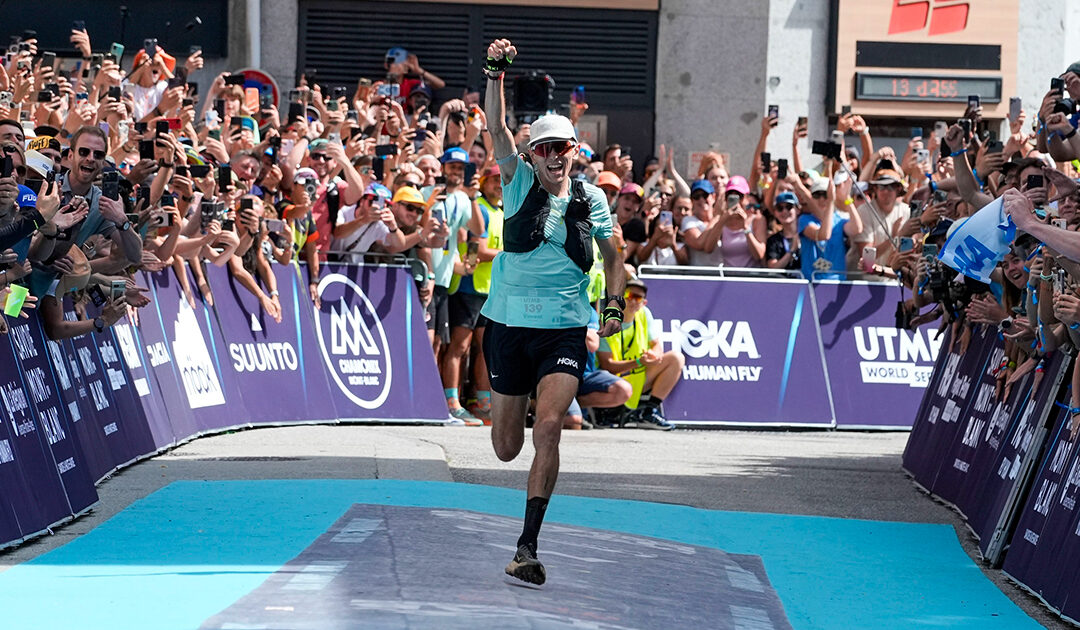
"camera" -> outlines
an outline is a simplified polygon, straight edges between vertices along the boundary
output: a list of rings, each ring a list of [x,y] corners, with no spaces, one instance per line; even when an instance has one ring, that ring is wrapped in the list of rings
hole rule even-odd
[[[1061,113],[1068,117],[1076,113],[1077,109],[1077,103],[1071,98],[1066,97],[1066,98],[1057,99],[1054,104],[1053,112],[1057,113]]]
[[[830,141],[813,141],[812,146],[812,154],[821,155],[823,158],[839,160],[841,159],[841,145],[838,143]]]
[[[553,99],[553,94],[555,83],[551,76],[542,70],[531,70],[524,75],[515,79],[513,87],[513,98],[515,115],[542,115],[550,110]]]
[[[307,177],[299,177],[301,178],[296,178],[295,183],[303,188],[307,194],[310,201],[313,203],[315,199],[318,183],[315,178]]]

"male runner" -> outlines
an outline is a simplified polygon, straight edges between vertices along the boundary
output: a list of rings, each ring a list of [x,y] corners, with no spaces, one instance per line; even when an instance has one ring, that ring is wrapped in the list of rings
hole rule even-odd
[[[564,416],[577,391],[586,359],[586,330],[591,310],[587,294],[595,238],[603,259],[609,296],[604,299],[599,335],[608,337],[621,329],[625,275],[623,261],[611,239],[612,225],[606,198],[600,188],[579,182],[571,183],[569,173],[578,151],[576,132],[568,118],[547,114],[532,123],[528,152],[520,155],[506,124],[502,75],[518,52],[508,39],[498,39],[489,45],[484,73],[488,77],[485,110],[502,179],[504,204],[503,251],[493,261],[491,290],[481,313],[490,320],[483,346],[492,385],[492,441],[497,456],[503,461],[513,460],[522,449],[529,394],[536,390],[536,419],[533,429],[535,456],[529,473],[524,526],[514,558],[506,568],[507,574],[532,584],[543,584],[547,574],[536,555],[538,533],[558,475],[560,434]]]

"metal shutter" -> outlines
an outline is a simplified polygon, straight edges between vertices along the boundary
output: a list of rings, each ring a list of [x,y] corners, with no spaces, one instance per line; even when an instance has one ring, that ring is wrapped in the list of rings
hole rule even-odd
[[[654,107],[657,12],[429,3],[328,0],[304,0],[300,6],[300,41],[297,73],[308,67],[317,69],[319,83],[353,86],[359,77],[379,78],[385,73],[381,62],[388,47],[401,46],[418,55],[424,67],[443,78],[453,90],[441,97],[457,96],[463,86],[483,84],[477,60],[494,37],[510,37],[523,51],[511,74],[519,74],[532,69],[544,69],[557,81],[556,97],[563,103],[572,87],[585,84],[589,103],[625,108]]]

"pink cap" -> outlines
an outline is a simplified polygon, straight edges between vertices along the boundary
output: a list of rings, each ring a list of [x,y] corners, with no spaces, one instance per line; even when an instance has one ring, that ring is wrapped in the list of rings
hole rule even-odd
[[[738,175],[735,175],[730,177],[725,189],[725,192],[735,191],[744,195],[749,194],[750,190],[747,180],[743,177]]]
[[[640,197],[644,197],[644,192],[642,187],[635,183],[630,183],[623,185],[619,192],[620,195],[628,194],[632,194]]]

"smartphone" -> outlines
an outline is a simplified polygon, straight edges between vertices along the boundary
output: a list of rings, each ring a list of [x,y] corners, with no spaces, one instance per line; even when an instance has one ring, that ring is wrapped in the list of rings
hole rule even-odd
[[[1063,95],[1065,87],[1065,83],[1063,79],[1059,77],[1051,78],[1050,91],[1056,93],[1060,96]]]
[[[787,178],[789,166],[787,159],[777,159],[777,175],[778,179],[782,180]]]
[[[980,107],[980,95],[969,95],[968,100],[968,107],[973,110]]]
[[[987,153],[1001,153],[1003,150],[1003,145],[1002,141],[998,140],[991,140],[987,145]]]
[[[728,210],[732,210],[738,206],[741,200],[741,195],[737,193],[729,193],[725,198],[725,202]]]
[[[1059,219],[1052,219],[1051,222],[1054,226],[1060,229],[1066,230],[1068,227],[1068,222],[1066,219],[1062,219],[1058,218]]]
[[[764,173],[769,173],[771,169],[772,159],[770,153],[766,152],[761,152],[760,157],[761,165]]]
[[[285,222],[281,220],[273,219],[266,219],[266,226],[267,230],[271,233],[280,234],[284,232],[285,228]]]
[[[191,45],[189,48],[189,52],[188,56],[189,56],[193,55],[202,51],[202,49],[201,45]]]
[[[1067,278],[1068,278],[1067,273],[1064,269],[1058,268],[1054,274],[1054,288],[1055,292],[1062,293],[1066,291],[1068,285]]]
[[[851,113],[852,109],[851,105],[843,105],[841,109],[841,115],[847,115]]]
[[[914,241],[912,237],[901,237],[899,241],[899,252],[904,253],[910,251],[914,249]]]
[[[211,167],[208,165],[199,165],[195,164],[190,166],[189,170],[191,177],[196,178],[201,178],[205,177],[210,174]]]
[[[223,192],[231,190],[232,184],[232,173],[231,166],[227,165],[222,165],[218,167],[217,176],[218,189]]]
[[[107,301],[101,286],[97,284],[93,284],[87,288],[86,292],[95,306],[100,307],[104,306]]]
[[[149,38],[145,39],[144,38],[143,49],[148,58],[152,59],[156,55],[158,46],[158,40],[155,38]]]
[[[230,74],[224,78],[224,85],[244,85],[245,79],[244,74]]]
[[[864,270],[869,270],[876,263],[877,251],[875,246],[864,246],[862,253],[862,263]]]
[[[72,23],[72,30],[79,31],[86,31],[85,20],[74,20]]]
[[[916,158],[919,163],[927,163],[929,160],[929,150],[925,149],[919,149],[916,153]]]
[[[768,105],[767,113],[768,111],[768,117],[773,118],[777,118],[778,120],[779,114],[779,105]],[[774,125],[778,123],[774,123]]]
[[[342,144],[341,138],[339,132],[330,132],[328,135],[328,142],[332,144]]]
[[[949,194],[945,191],[940,189],[936,189],[933,194],[933,199],[935,203],[941,203],[946,202]]]
[[[570,102],[573,104],[583,104],[586,102],[585,97],[585,85],[579,85],[571,91],[570,98]]]
[[[230,118],[230,127],[243,127],[243,117],[239,116],[234,116]]]
[[[166,133],[170,130],[176,131],[182,129],[182,123],[180,118],[166,118],[156,123],[159,134],[163,122],[166,129]]]
[[[188,80],[187,85],[188,95],[191,97],[196,97],[199,93],[199,85],[197,82],[189,81]]]
[[[910,131],[910,137],[914,139],[915,138],[920,138],[924,137],[924,131],[922,127],[912,127]]]
[[[466,264],[474,267],[478,262],[478,253],[479,243],[476,241],[470,241],[467,243],[466,256]]]
[[[156,135],[167,135],[170,130],[170,124],[168,120],[164,119],[160,119],[155,122],[155,131]]]
[[[372,173],[375,180],[381,182],[385,176],[385,158],[378,158],[373,160],[372,165]]]
[[[957,120],[957,124],[961,127],[965,135],[965,137],[970,136],[972,127],[971,126],[971,120],[966,118],[962,118]]]
[[[938,245],[931,243],[929,243],[924,245],[922,252],[924,258],[931,261],[937,257],[938,251]]]
[[[833,130],[831,134],[831,142],[838,144],[842,144],[844,140],[844,132],[837,130]]]
[[[291,122],[305,118],[305,108],[303,104],[298,102],[290,102],[288,112],[288,122]]]
[[[1044,180],[1042,175],[1028,175],[1026,182],[1025,191],[1033,188],[1041,188],[1044,184]]]
[[[437,205],[432,208],[432,218],[440,223],[440,224],[445,223],[445,218],[443,209],[442,205]]]
[[[41,68],[51,67],[55,67],[56,57],[56,52],[42,52],[41,59]]]
[[[948,129],[948,125],[943,121],[937,121],[934,125],[934,135],[940,140],[944,138],[947,134]]]
[[[48,90],[42,90],[37,93],[36,102],[39,103],[50,103],[53,98],[53,93]]]
[[[470,184],[475,176],[477,171],[477,165],[471,162],[465,163],[464,178],[464,182],[467,187]]]
[[[124,295],[127,289],[125,280],[112,280],[110,288],[110,299],[114,300]]]
[[[804,116],[797,117],[796,127],[807,128],[808,126],[808,117]]]
[[[119,173],[115,170],[104,173],[101,187],[102,195],[110,199],[119,200]]]
[[[396,144],[387,144],[383,145],[375,145],[375,157],[383,157],[397,154],[398,150]]]
[[[120,101],[122,94],[120,86],[113,86],[108,89],[107,93],[107,97],[116,101]]]
[[[1022,99],[1019,97],[1011,97],[1009,100],[1009,118],[1014,121],[1018,120],[1022,109]]]
[[[185,108],[194,106],[195,102],[196,101],[192,98],[183,98],[182,101],[182,108]]]
[[[673,226],[673,216],[672,211],[664,210],[659,213],[658,220],[659,225],[664,226]]]

